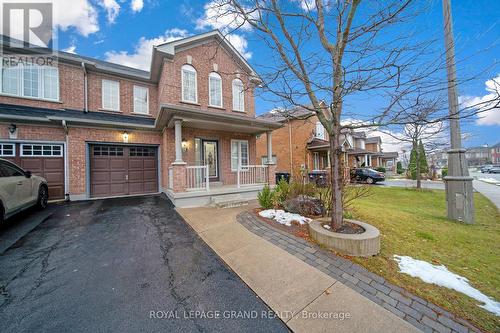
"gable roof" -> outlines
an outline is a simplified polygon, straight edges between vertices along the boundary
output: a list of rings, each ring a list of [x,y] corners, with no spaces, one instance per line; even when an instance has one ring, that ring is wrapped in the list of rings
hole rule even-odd
[[[208,32],[184,38],[158,45],[153,47],[153,54],[151,64],[151,69],[155,66],[161,65],[160,62],[163,57],[169,58],[173,58],[177,50],[178,51],[185,50],[193,47],[211,42],[215,40],[227,51],[234,56],[239,65],[250,75],[254,77],[257,81],[261,81],[254,69],[240,53],[219,30],[213,30]],[[152,79],[155,74],[152,70]]]
[[[365,143],[381,143],[382,141],[380,136],[376,136],[374,137],[367,137],[365,141]]]
[[[299,106],[297,106],[287,109],[274,109],[270,111],[258,116],[258,118],[262,118],[277,122],[282,122],[289,119],[306,119],[310,117],[315,115],[315,112]]]

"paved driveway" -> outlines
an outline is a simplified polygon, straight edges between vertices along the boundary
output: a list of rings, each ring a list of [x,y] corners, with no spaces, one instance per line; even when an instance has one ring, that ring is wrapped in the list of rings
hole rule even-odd
[[[262,319],[262,313],[270,310],[194,233],[177,214],[168,200],[161,196],[101,200],[68,204],[58,208],[54,214],[0,255],[0,326],[2,332],[191,332],[287,332],[286,326],[278,319]],[[212,319],[200,318],[203,314],[216,316],[219,310],[219,318]],[[246,320],[245,315],[259,318]],[[198,314],[194,311],[207,311]]]

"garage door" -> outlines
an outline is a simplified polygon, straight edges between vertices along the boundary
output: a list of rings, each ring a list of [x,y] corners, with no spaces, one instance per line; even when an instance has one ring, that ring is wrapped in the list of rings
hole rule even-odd
[[[64,199],[65,195],[64,184],[64,155],[63,145],[59,144],[45,143],[0,143],[0,156],[15,163],[25,170],[29,170],[35,175],[43,177],[47,180],[49,189],[49,199]]]
[[[90,169],[91,197],[103,197],[154,193],[158,192],[157,147],[139,146],[97,145],[92,145],[90,148]]]

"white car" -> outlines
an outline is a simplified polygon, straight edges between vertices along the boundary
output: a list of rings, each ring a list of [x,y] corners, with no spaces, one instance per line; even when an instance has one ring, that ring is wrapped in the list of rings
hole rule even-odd
[[[30,171],[25,171],[13,163],[0,158],[0,222],[23,210],[35,205],[43,209],[47,206],[48,196],[48,188],[47,181],[41,177],[32,175]]]

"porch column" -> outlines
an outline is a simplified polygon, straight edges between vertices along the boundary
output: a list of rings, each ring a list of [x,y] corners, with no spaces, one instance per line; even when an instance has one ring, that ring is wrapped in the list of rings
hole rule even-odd
[[[269,186],[274,186],[276,182],[276,166],[274,162],[273,163],[272,152],[272,133],[273,132],[270,131],[266,132],[267,146],[267,170],[268,182]]]
[[[175,130],[175,160],[171,166],[171,170],[168,176],[173,178],[169,181],[172,186],[171,190],[176,193],[180,192],[184,192],[186,189],[187,163],[184,162],[182,158],[182,120],[178,119],[174,120]]]
[[[173,163],[183,163],[182,154],[182,120],[176,120],[174,121],[175,127],[175,162]]]
[[[272,157],[272,133],[273,132],[269,131],[267,133],[266,131],[267,147],[267,159],[268,163],[266,164],[271,164],[273,160]]]

